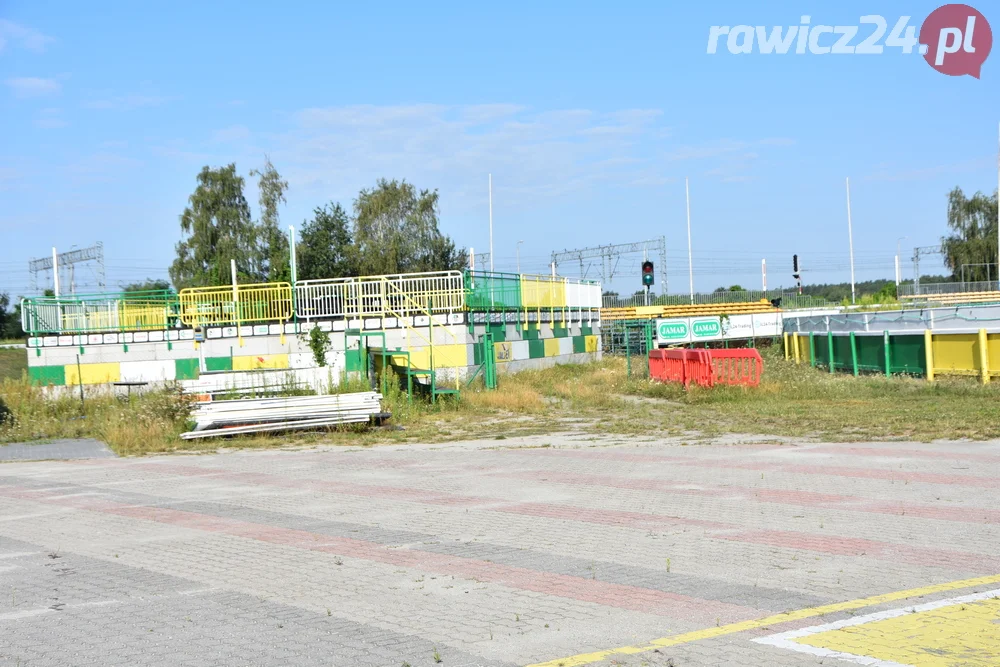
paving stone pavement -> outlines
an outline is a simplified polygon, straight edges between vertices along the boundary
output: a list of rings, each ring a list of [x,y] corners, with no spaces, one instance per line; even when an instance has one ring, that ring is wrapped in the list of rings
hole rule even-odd
[[[26,443],[14,443],[0,444],[0,462],[17,461],[63,460],[94,458],[111,458],[116,456],[103,442],[92,439],[60,439],[50,441]]]
[[[210,455],[13,463],[0,466],[0,666],[89,665],[434,665],[659,666],[852,664],[832,630],[822,635],[826,651],[773,639],[776,635],[873,614],[1000,588],[1000,443],[910,443],[682,446],[670,442],[551,437],[432,446],[231,452]],[[981,650],[961,665],[996,665]],[[989,618],[995,605],[976,608],[978,622]],[[889,636],[881,655],[894,655]]]

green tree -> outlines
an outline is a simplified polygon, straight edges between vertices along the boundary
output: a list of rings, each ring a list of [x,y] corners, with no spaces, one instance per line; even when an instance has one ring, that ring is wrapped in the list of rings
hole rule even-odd
[[[289,184],[285,182],[266,155],[263,170],[251,170],[250,175],[258,178],[260,221],[257,229],[259,250],[261,256],[266,264],[265,270],[268,282],[289,281],[291,276],[288,237],[280,228],[280,219],[279,206],[286,202],[285,194]]]
[[[215,169],[205,166],[197,176],[198,186],[189,198],[189,205],[180,217],[180,225],[185,238],[176,245],[177,256],[169,270],[172,282],[179,289],[196,286],[223,285],[231,281],[230,260],[236,259],[238,278],[244,282],[261,282],[267,277],[265,264],[261,259],[257,244],[258,237],[244,193],[244,179],[237,175],[235,164]]]
[[[156,279],[148,278],[143,281],[128,284],[122,288],[124,293],[152,291],[164,291],[171,290],[171,285],[169,281],[162,279]]]
[[[8,293],[0,293],[0,339],[15,339],[22,338],[26,335],[21,326],[21,310],[20,299],[15,300],[12,310],[8,310],[10,307],[11,299]]]
[[[7,331],[11,314],[7,312],[10,304],[10,297],[8,293],[4,292],[0,292],[0,339],[11,337],[7,335]]]
[[[991,278],[997,280],[997,228],[998,196],[995,192],[991,197],[978,191],[971,197],[966,197],[960,187],[956,187],[948,194],[948,226],[952,233],[941,239],[945,265],[952,271],[954,279],[962,278],[962,265],[969,265],[964,272],[965,279],[971,281],[987,281],[987,264],[992,265]]]
[[[301,280],[308,280],[343,277],[356,275],[350,260],[353,255],[350,230],[351,221],[347,213],[339,203],[331,202],[325,206],[314,209],[313,219],[304,222],[300,235],[301,239],[297,246],[297,277]]]
[[[438,191],[422,190],[418,193],[414,186],[404,181],[380,179],[374,188],[362,190],[354,203],[354,231],[352,259],[355,269],[362,275],[388,274],[456,269],[465,265],[467,256],[465,250],[457,250],[452,240],[442,234],[438,228]]]

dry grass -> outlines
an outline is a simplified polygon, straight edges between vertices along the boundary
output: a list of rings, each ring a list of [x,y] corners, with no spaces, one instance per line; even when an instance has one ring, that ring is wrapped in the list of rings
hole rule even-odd
[[[13,414],[14,418],[0,425],[0,442],[27,441],[42,439],[92,437],[102,440],[120,454],[140,453],[150,450],[162,451],[159,447],[169,446],[186,427],[188,400],[176,391],[151,392],[132,396],[131,400],[124,401],[106,392],[88,394],[82,403],[78,394],[66,391],[55,397],[47,397],[41,388],[33,386],[24,380],[12,380],[8,378],[0,381],[0,397]]]
[[[1000,438],[1000,386],[980,386],[972,379],[945,379],[929,385],[922,379],[837,375],[784,361],[778,350],[764,350],[765,372],[760,388],[721,387],[709,390],[656,383],[646,379],[643,360],[633,360],[633,377],[627,377],[625,361],[618,357],[587,365],[567,365],[501,376],[498,391],[485,391],[479,383],[463,390],[461,401],[446,399],[433,406],[418,396],[411,403],[396,384],[386,390],[384,406],[393,415],[390,429],[344,428],[326,432],[183,441],[177,436],[186,429],[186,400],[174,391],[150,392],[124,402],[111,395],[89,396],[83,409],[76,393],[49,399],[22,379],[0,379],[0,394],[15,416],[15,420],[0,427],[0,442],[89,436],[104,440],[119,454],[130,455],[177,451],[213,451],[223,448],[253,448],[323,444],[360,445],[506,437],[567,430],[584,430],[625,435],[711,437],[728,433],[801,437],[834,440]]]
[[[15,379],[21,379],[27,370],[27,358],[25,349],[21,348],[0,348],[0,381],[6,378]]]
[[[546,404],[540,392],[530,386],[520,385],[511,385],[497,391],[489,391],[481,389],[467,391],[462,394],[461,403],[463,408],[474,411],[504,413],[515,415],[520,414],[537,414],[543,412],[546,408]]]

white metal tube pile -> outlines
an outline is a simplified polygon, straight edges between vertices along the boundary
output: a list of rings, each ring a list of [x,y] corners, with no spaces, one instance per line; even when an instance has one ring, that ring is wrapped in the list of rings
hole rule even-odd
[[[366,423],[381,412],[381,394],[374,392],[353,393],[317,396],[300,396],[237,400],[214,401],[198,404],[195,408],[192,415],[196,425],[193,431],[181,434],[181,438],[188,439],[251,433],[314,428],[349,423]]]

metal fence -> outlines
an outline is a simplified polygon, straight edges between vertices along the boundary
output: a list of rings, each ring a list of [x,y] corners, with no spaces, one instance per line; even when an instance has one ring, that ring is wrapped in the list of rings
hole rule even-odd
[[[22,326],[29,335],[70,332],[92,332],[172,328],[180,322],[187,326],[210,326],[284,322],[297,318],[302,320],[344,318],[385,317],[462,312],[466,310],[596,309],[600,307],[601,286],[596,282],[571,280],[560,277],[466,271],[448,271],[322,280],[300,281],[293,286],[287,282],[187,288],[176,294],[169,292],[132,293],[66,298],[41,297],[22,300]]]
[[[784,313],[783,324],[785,333],[809,334],[844,333],[881,333],[885,331],[892,333],[910,332],[918,333],[931,329],[934,333],[978,331],[982,327],[991,332],[1000,332],[1000,306],[996,305],[933,307],[868,312],[813,314]]]
[[[480,271],[465,271],[465,281],[468,307],[472,310],[524,310],[545,308],[600,309],[600,284],[593,281],[582,281],[559,277]]]
[[[296,314],[299,319],[356,317],[381,317],[387,314],[448,313],[464,310],[466,301],[462,273],[457,271],[440,272],[304,281],[297,282],[295,288]]]
[[[522,309],[521,286],[521,279],[520,274],[469,270],[465,272],[466,305],[472,310],[485,311],[510,311]]]
[[[602,299],[602,308],[629,308],[647,306],[662,306],[716,304],[747,303],[780,299],[782,308],[802,308],[827,306],[832,304],[823,298],[777,290],[761,291],[748,290],[744,291],[729,291],[694,294],[693,302],[690,295],[658,295],[650,294],[648,305],[643,294],[636,294],[624,297],[614,294],[603,294]]]
[[[222,287],[201,287],[183,289],[179,294],[181,321],[188,326],[233,325],[255,322],[284,322],[292,319],[292,286],[288,283],[264,283]]]
[[[1000,282],[996,281],[959,281],[961,282],[906,284],[901,284],[898,288],[898,296],[902,298],[906,297],[985,292],[991,292],[1000,291]]]
[[[91,332],[96,333],[126,330],[146,330],[170,328],[175,325],[179,314],[178,296],[172,292],[151,291],[119,294],[75,295],[71,297],[40,297],[23,299],[21,303],[22,328],[28,335]]]

